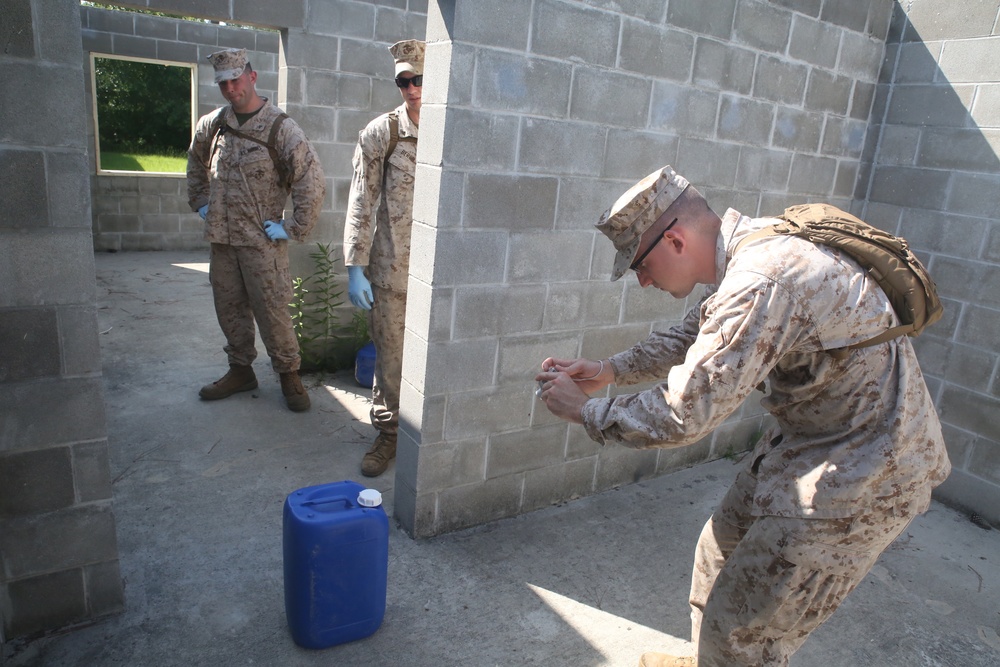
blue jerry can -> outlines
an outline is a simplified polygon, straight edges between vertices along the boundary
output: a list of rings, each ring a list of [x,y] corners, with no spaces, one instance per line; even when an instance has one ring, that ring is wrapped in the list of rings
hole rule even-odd
[[[388,518],[382,506],[380,493],[350,480],[298,489],[287,496],[283,511],[283,542],[285,605],[287,619],[293,640],[304,648],[319,649],[364,638],[374,633],[382,624],[386,603],[388,551]]]
[[[374,371],[376,356],[376,349],[373,342],[369,341],[357,352],[355,360],[355,379],[359,386],[369,388],[373,387]]]

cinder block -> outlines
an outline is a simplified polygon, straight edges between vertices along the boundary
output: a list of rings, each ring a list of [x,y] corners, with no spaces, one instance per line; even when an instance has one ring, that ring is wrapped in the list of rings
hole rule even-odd
[[[585,280],[590,273],[589,263],[594,235],[590,232],[568,232],[537,233],[518,233],[510,235],[507,280],[513,283],[530,283],[537,282]],[[553,252],[553,248],[559,248],[558,254]]]
[[[543,315],[549,307],[545,285],[485,285],[467,288],[456,288],[454,296],[454,338],[458,340],[489,336],[498,336],[543,330]]]
[[[775,125],[772,142],[775,146],[798,152],[813,152],[818,148],[823,126],[823,116],[821,115],[786,107],[778,107],[776,114]]]
[[[1000,328],[1000,311],[975,304],[969,304],[963,309],[964,313],[955,337],[956,341],[984,349],[995,349],[996,333]],[[966,425],[962,420],[952,422],[958,425],[962,425],[970,430],[977,430],[970,425]],[[987,412],[983,416],[994,414]],[[996,427],[1000,429],[1000,424]]]
[[[455,4],[453,21],[450,33],[453,40],[520,51],[528,50],[528,29],[532,24],[532,0],[511,0],[502,4],[460,2]]]
[[[997,351],[982,348],[953,344],[948,352],[948,363],[943,377],[946,381],[969,390],[985,394],[989,392],[994,366],[997,356]],[[977,466],[972,470],[980,470]]]
[[[1000,225],[992,224],[988,226],[987,240],[983,250],[983,259],[989,260],[995,262],[1000,262]]]
[[[616,64],[620,18],[611,13],[550,0],[535,0],[531,34],[531,52],[566,60],[571,59],[597,66],[612,67]]]
[[[523,482],[523,475],[511,475],[487,480],[483,482],[444,490],[437,494],[438,506],[433,532],[438,534],[485,523],[517,514],[520,507]]]
[[[115,54],[124,56],[154,59],[156,56],[156,42],[150,39],[128,35],[115,35],[114,40],[114,44]]]
[[[717,110],[719,97],[718,93],[698,90],[687,86],[683,86],[657,81],[653,87],[650,120],[650,128],[661,129],[680,136],[697,136],[708,137],[713,135],[716,125]]]
[[[512,335],[501,338],[497,366],[497,380],[498,384],[520,385],[527,393],[533,393],[536,387],[534,377],[539,372],[542,362],[548,357],[559,357],[571,350],[575,352],[579,345],[579,332],[572,331],[557,333],[537,333],[530,335]]]
[[[970,172],[994,172],[1000,169],[1000,161],[997,156],[1000,146],[1000,130],[990,129],[972,129],[927,127],[923,130],[917,154],[916,165],[936,169],[952,169]]]
[[[735,42],[744,43],[767,52],[784,53],[789,40],[792,13],[783,8],[767,3],[754,0],[741,0],[736,7],[733,35]]]
[[[10,0],[4,6],[4,26],[1,33],[4,39],[6,56],[16,58],[33,58],[36,54],[34,39],[34,30],[32,24],[32,5],[31,0]]]
[[[757,53],[728,42],[723,43],[700,36],[697,40],[693,68],[693,82],[699,86],[714,88],[748,95],[751,89]]]
[[[5,343],[0,351],[0,381],[15,382],[37,378],[60,377],[62,357],[60,346],[56,312],[53,308],[30,308],[22,309],[6,310],[0,320],[0,337]]]
[[[217,24],[199,23],[183,21],[178,24],[178,41],[214,46],[218,45],[218,28]]]
[[[736,4],[736,0],[673,0],[668,3],[667,23],[700,34],[709,35],[727,40],[731,35]]]
[[[629,132],[622,132],[620,141],[616,138],[609,138],[605,156],[605,169],[609,168],[608,161],[614,159],[616,164],[621,161],[621,170],[627,170],[628,182],[618,182],[604,179],[578,178],[561,178],[558,193],[558,202],[555,229],[594,231],[594,226],[601,216],[633,182],[657,168],[651,165],[661,165],[673,161],[676,144],[676,139],[655,135],[653,140],[648,141],[651,135],[638,133],[633,137],[628,137]],[[627,152],[629,147],[635,147],[636,164],[627,164]],[[664,150],[658,150],[665,146],[669,147]]]
[[[734,184],[740,149],[740,145],[723,143],[718,141],[682,138],[679,144],[676,169],[698,188],[710,186],[730,187]]]
[[[112,34],[108,33],[89,29],[84,29],[81,31],[83,51],[85,52],[108,53],[112,52],[113,46]]]
[[[152,38],[167,40],[177,40],[177,29],[178,21],[158,16],[138,14],[134,16],[133,21],[134,34],[138,36]]]
[[[429,344],[450,340],[452,332],[452,314],[455,289],[449,288],[435,289],[420,280],[410,280],[407,292],[407,308],[409,313],[406,319],[406,327]]]
[[[880,1],[870,3],[866,31],[868,35],[882,41],[886,38],[891,18],[895,9],[898,5],[890,0],[878,0]]]
[[[60,628],[82,620],[86,617],[86,604],[82,573],[79,568],[67,571],[50,573],[6,583],[0,589],[0,607],[5,638],[9,640]]]
[[[376,9],[374,5],[370,4],[351,2],[323,2],[309,5],[308,28],[310,33],[314,34],[351,37],[370,40],[374,37],[376,14]]]
[[[5,490],[0,496],[0,519],[6,520],[22,518],[66,508],[74,504],[74,480],[69,447],[54,447],[47,449],[6,453],[0,456],[0,487]]]
[[[753,93],[755,97],[784,104],[798,105],[803,102],[809,68],[803,65],[786,61],[775,57],[762,55],[758,60]]]
[[[134,20],[137,15],[136,13],[95,8],[88,8],[88,27],[93,30],[128,35],[134,34]]]
[[[789,185],[789,191],[793,193],[822,196],[828,195],[832,192],[836,173],[837,161],[831,158],[819,157],[797,154],[793,157]]]
[[[443,435],[445,440],[457,440],[526,428],[528,427],[531,405],[535,398],[532,390],[526,392],[522,384],[508,386],[494,387],[487,390],[462,392],[448,397],[447,418],[444,424]]]
[[[847,2],[843,3],[825,3],[820,19],[858,32],[864,31],[867,24],[868,17],[869,3],[862,3]]]
[[[485,108],[553,117],[564,117],[569,107],[572,67],[568,64],[540,58],[528,58],[518,55],[501,52],[489,52],[489,57],[478,57],[474,90],[477,103]]]
[[[842,39],[838,68],[841,74],[847,76],[870,82],[876,82],[882,61],[883,44],[880,40],[871,38],[867,34],[844,31]]]
[[[106,426],[101,378],[88,378],[56,381],[40,381],[16,384],[0,384],[0,404],[7,406],[5,428],[0,434],[0,452],[51,446],[54,443],[101,439],[106,437]]]
[[[834,25],[824,21],[818,21],[799,15],[794,15],[792,23],[791,34],[788,51],[790,56],[832,70],[836,64],[842,31]]]
[[[933,2],[916,2],[907,6],[905,16],[912,24],[910,40],[922,40],[931,41],[941,39],[959,40],[992,35],[995,24],[997,7],[991,3],[974,0],[957,0],[948,4],[947,10]]]
[[[47,193],[49,222],[53,227],[66,228],[77,227],[87,229],[91,227],[91,220],[88,211],[90,204],[90,185],[87,175],[90,170],[87,155],[82,152],[62,152],[48,156],[46,160],[47,179],[45,184]]]
[[[952,212],[986,218],[996,218],[996,194],[1000,189],[1000,175],[994,167],[991,173],[975,173],[956,171],[950,174],[951,186],[945,208]]]
[[[631,127],[640,127],[644,125],[648,115],[651,86],[649,80],[644,77],[629,77],[618,73],[601,70],[585,71],[578,67],[574,79],[570,114],[570,118],[603,124]],[[589,130],[588,135],[603,138],[603,131]],[[616,100],[616,104],[608,104],[607,100]]]
[[[893,75],[893,81],[897,84],[932,84],[941,81],[940,70],[938,62],[944,42],[915,42],[903,44],[898,47],[898,57]]]
[[[423,139],[431,138],[430,144],[442,146],[444,163],[459,169],[466,167],[487,171],[513,171],[516,158],[517,138],[520,122],[516,116],[461,109],[448,110],[447,120],[448,132],[442,137],[424,134]],[[422,110],[422,115],[428,110]]]
[[[595,148],[605,145],[606,129],[598,124],[525,118],[522,129],[518,163],[523,170],[551,174],[560,174],[598,176],[600,172],[600,162],[593,159]],[[577,116],[577,112],[572,112],[573,117]]]
[[[679,31],[667,30],[662,25],[653,25],[644,21],[624,20],[622,28],[622,40],[619,64],[622,69],[637,72],[661,79],[680,81],[687,81],[691,70],[695,40],[693,36]]]
[[[749,146],[741,148],[735,183],[737,188],[768,190],[784,190],[787,188],[792,155],[787,152]]]
[[[539,469],[529,470],[524,473],[524,490],[521,511],[526,512],[545,507],[553,504],[586,496],[592,493],[597,457],[591,457],[587,459],[576,460]]]
[[[301,29],[305,24],[305,13],[306,3],[300,2],[261,2],[257,0],[233,0],[231,4],[232,17],[234,21],[252,24],[275,26],[275,27]]]
[[[854,88],[850,110],[850,116],[854,119],[875,121],[876,117],[871,112],[876,89],[875,84],[859,81],[855,81]]]
[[[836,75],[814,67],[810,74],[806,97],[806,107],[812,111],[819,112],[830,112],[842,116],[847,114],[852,94],[852,82],[850,78]]]
[[[497,342],[495,338],[474,339],[476,340],[454,341],[423,345],[424,360],[417,354],[411,355],[412,361],[408,361],[404,353],[404,373],[408,379],[415,380],[417,375],[423,371],[424,377],[424,384],[414,380],[414,385],[416,389],[430,395],[439,395],[465,391],[486,389],[493,386],[497,355]],[[407,352],[414,350],[413,346],[407,345]]]
[[[841,157],[860,158],[863,150],[866,131],[868,127],[867,123],[860,121],[832,116],[828,116],[824,133],[821,152],[826,155]]]
[[[589,281],[582,283],[559,283],[550,285],[544,305],[544,325],[539,329],[547,331],[579,330],[601,325],[617,324],[621,308],[622,296],[621,285],[608,281]]]
[[[574,198],[560,196],[559,219],[563,219],[564,211],[568,206],[572,207],[572,199],[578,197],[586,197],[586,192],[591,192],[600,198],[597,207],[589,204],[585,208],[587,222],[596,223],[600,213],[608,208],[630,185],[605,184],[604,179],[622,179],[636,182],[645,175],[675,161],[678,140],[676,136],[659,133],[612,129],[608,131],[607,144],[604,151],[604,162],[601,173],[602,181],[586,182],[583,193],[574,187]],[[562,188],[567,188],[567,181],[563,178]]]
[[[596,472],[597,456],[604,446],[591,439],[583,428],[577,425],[567,425],[568,432],[566,461],[586,461],[589,468],[592,480]],[[547,410],[543,410],[546,414],[550,414]],[[590,486],[593,488],[593,481]]]
[[[712,436],[710,435],[694,444],[676,448],[664,448],[652,451],[657,452],[656,474],[659,475],[687,468],[713,459],[712,448]]]
[[[417,7],[415,3],[411,3],[408,11],[401,10],[382,9],[376,13],[375,40],[380,42],[393,43],[402,39],[425,39],[426,31],[426,7]]]
[[[994,128],[1000,126],[1000,85],[981,85],[977,88],[975,104],[972,115],[973,120],[978,127],[987,127]]]
[[[0,552],[3,556],[6,569],[11,579],[35,576],[42,573],[69,569],[91,563],[112,560],[118,557],[113,515],[110,502],[52,512],[37,516],[3,521],[0,533]]]
[[[83,568],[85,592],[88,611],[91,617],[98,617],[110,614],[120,613],[124,611],[124,588],[117,559],[87,566]]]
[[[582,344],[580,350],[580,356],[591,359],[605,359],[616,353],[630,348],[637,343],[646,339],[650,332],[651,328],[648,321],[637,323],[628,323],[621,325],[609,327],[593,328],[584,331]]]
[[[870,197],[870,201],[893,204],[916,208],[939,209],[946,200],[948,189],[948,179],[942,172],[902,167],[879,167],[875,170]]]
[[[513,230],[536,229],[547,230],[552,229],[558,190],[558,179],[547,176],[480,174],[473,173],[468,176],[464,199],[464,226],[469,227]],[[545,144],[554,149],[551,143],[561,139],[562,135],[556,123],[540,129],[531,134],[534,141]],[[566,135],[566,140],[572,140],[572,135]]]
[[[603,491],[622,484],[628,484],[653,477],[656,473],[656,466],[658,450],[654,449],[640,450],[630,448],[611,442],[601,448],[598,455],[597,468],[595,476],[595,492]]]
[[[852,198],[856,188],[858,177],[858,164],[852,160],[846,160],[838,162],[834,188],[834,195],[841,197]]]
[[[66,307],[58,309],[58,332],[62,363],[62,372],[68,376],[97,374],[101,372],[101,357],[97,331],[98,326],[95,307],[89,305],[79,307]]]
[[[981,277],[976,285],[976,294],[973,300],[979,305],[1000,309],[1000,273],[997,266],[986,264],[982,273]],[[994,353],[999,352],[994,347]]]
[[[822,4],[822,0],[769,0],[774,4],[792,9],[813,18],[818,17]]]
[[[563,460],[566,435],[566,427],[562,423],[549,426],[492,435],[489,439],[486,472],[487,479],[515,475],[519,473],[560,464]]]
[[[419,458],[417,480],[417,487],[423,493],[436,493],[452,488],[485,481],[486,453],[486,435],[475,439],[447,442],[439,442],[421,445],[419,449]]]
[[[775,112],[775,108],[773,104],[730,95],[723,95],[720,103],[717,136],[721,140],[748,144],[752,146],[766,145],[770,138]]]
[[[106,440],[76,444],[71,448],[72,454],[73,477],[76,489],[77,501],[83,503],[105,500],[110,500],[112,496],[112,483],[109,464],[109,448]]]
[[[0,226],[11,228],[36,228],[45,227],[50,224],[46,201],[37,194],[46,191],[46,179],[43,153],[38,151],[0,149],[0,197],[9,211],[17,211],[16,215],[0,216]]]
[[[464,285],[502,283],[505,275],[504,259],[507,253],[508,234],[503,231],[455,231],[449,230],[432,235],[423,234],[418,238],[415,233],[411,239],[411,254],[410,265],[411,275],[416,275],[436,287]]]
[[[942,422],[979,434],[980,437],[995,441],[1000,441],[1000,423],[994,418],[1000,408],[1000,399],[952,385],[945,385],[938,406]],[[974,451],[971,457],[975,462],[976,455]]]
[[[625,286],[625,295],[623,300],[622,317],[623,322],[639,324],[646,322],[670,322],[669,326],[679,323],[688,309],[686,302],[682,299],[676,299],[664,292],[654,288],[643,288],[630,276]]]

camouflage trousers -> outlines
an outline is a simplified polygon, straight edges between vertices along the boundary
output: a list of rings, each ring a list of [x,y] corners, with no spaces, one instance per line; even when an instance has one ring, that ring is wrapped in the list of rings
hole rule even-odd
[[[387,289],[372,285],[373,305],[369,313],[369,332],[376,349],[373,386],[373,403],[370,414],[372,424],[379,432],[393,436],[397,434],[402,364],[403,343],[405,328],[406,292]]]
[[[731,667],[735,665],[784,666],[810,633],[825,622],[874,565],[880,555],[913,520],[905,503],[875,502],[856,517],[841,519],[810,519],[795,517],[751,516],[756,479],[749,467],[740,472],[719,508],[704,526],[696,550],[690,598],[693,642],[697,647],[699,667]]]
[[[257,356],[255,344],[256,336],[254,321],[259,325],[261,337],[276,372],[283,373],[298,370],[300,366],[299,345],[293,328],[289,307],[293,295],[286,243],[275,243],[262,247],[233,246],[213,243],[211,247],[210,278],[218,321],[227,341],[225,348],[230,365],[250,366]]]

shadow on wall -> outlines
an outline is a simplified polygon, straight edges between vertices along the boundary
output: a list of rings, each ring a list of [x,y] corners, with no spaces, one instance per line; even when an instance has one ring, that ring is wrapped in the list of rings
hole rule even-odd
[[[995,334],[1000,325],[1000,222],[995,204],[1000,184],[1000,71],[987,63],[1000,62],[1000,38],[993,33],[999,3],[959,2],[942,11],[938,4],[922,1],[895,9],[856,197],[866,201],[865,217],[874,224],[905,237],[933,274],[946,308],[945,318],[914,342],[941,416],[955,472],[938,493],[945,501],[976,511],[994,522],[1000,522],[1000,477],[994,460],[1000,447],[1000,424],[994,417],[1000,410],[1000,343]]]

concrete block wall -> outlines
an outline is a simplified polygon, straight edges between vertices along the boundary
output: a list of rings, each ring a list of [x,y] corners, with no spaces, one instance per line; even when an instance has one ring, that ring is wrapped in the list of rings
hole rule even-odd
[[[0,641],[92,620],[122,610],[123,592],[119,571],[98,336],[88,174],[88,153],[78,0],[6,0],[3,11],[4,52],[0,55],[0,118],[0,198],[8,212],[0,224],[0,550]]]
[[[87,100],[87,136],[90,158],[92,211],[95,249],[101,251],[207,249],[208,245],[203,239],[202,221],[188,207],[185,174],[155,175],[136,173],[98,173],[94,117],[95,110],[91,79],[91,54],[109,55],[197,64],[198,117],[226,103],[213,79],[213,69],[206,56],[223,48],[246,48],[258,76],[257,88],[259,93],[277,103],[279,32],[184,20],[126,11],[119,11],[83,6],[80,11]]]
[[[640,288],[634,278],[608,283],[614,249],[592,226],[599,216],[631,183],[669,162],[701,189],[721,214],[729,205],[748,214],[780,212],[788,204],[822,199],[851,208],[892,7],[888,0],[865,3],[735,0],[685,0],[600,3],[565,0],[510,0],[502,4],[452,0],[431,3],[412,247],[395,514],[413,536],[431,535],[542,507],[743,450],[762,427],[763,418],[755,396],[718,432],[688,449],[635,451],[592,443],[581,428],[558,421],[534,400],[532,377],[546,355],[604,357],[644,338],[652,328],[674,325],[689,305]]]
[[[866,218],[907,238],[933,274],[946,308],[945,318],[914,342],[939,409],[954,471],[939,491],[939,497],[1000,525],[1000,316],[1000,217],[996,205],[1000,182],[1000,1],[960,0],[944,4],[927,0],[916,0],[895,7],[858,196],[867,200]]]

